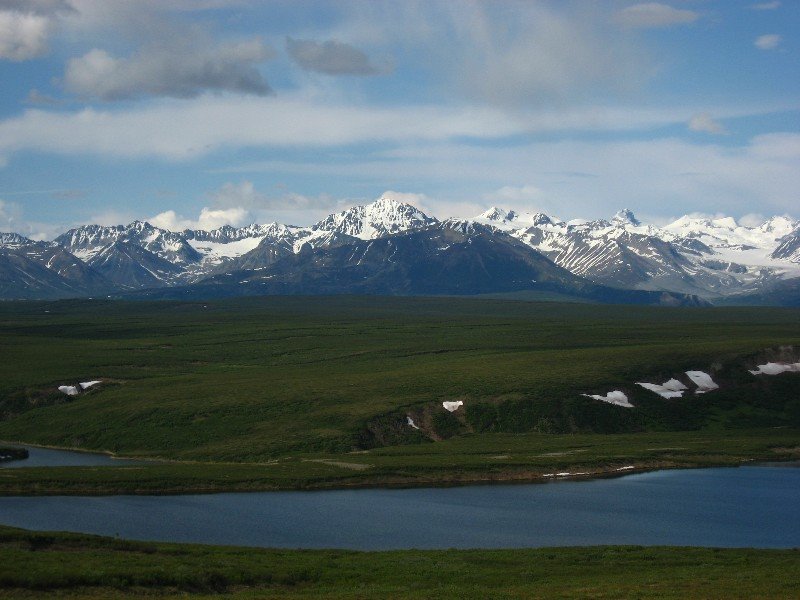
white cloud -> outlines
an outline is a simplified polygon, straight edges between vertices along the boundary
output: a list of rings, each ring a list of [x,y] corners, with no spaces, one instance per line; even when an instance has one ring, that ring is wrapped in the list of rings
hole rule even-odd
[[[540,4],[521,4],[519,13],[489,10],[486,5],[474,3],[461,15],[454,18],[452,38],[456,47],[443,46],[438,38],[434,38],[438,47],[433,54],[445,52],[444,76],[455,79],[454,87],[469,98],[504,107],[545,106],[557,101],[560,105],[578,103],[582,97],[601,93],[622,94],[639,84],[643,78],[643,53],[635,50],[622,36],[613,36],[604,30],[591,10],[586,13],[555,12]]]
[[[727,133],[727,132],[723,125],[714,119],[707,113],[699,113],[691,118],[688,124],[688,128],[692,131],[708,133],[716,135],[722,135]]]
[[[181,231],[187,229],[213,230],[224,225],[239,226],[246,224],[250,216],[248,211],[241,207],[235,207],[224,209],[219,209],[203,207],[197,219],[188,219],[178,215],[174,210],[168,210],[147,219],[152,225],[172,231]]]
[[[0,59],[15,61],[24,61],[40,57],[48,51],[48,40],[51,30],[51,22],[47,17],[31,13],[25,13],[16,11],[0,10]]]
[[[775,10],[781,6],[780,0],[776,0],[768,2],[759,3],[751,5],[750,9],[757,10]]]
[[[638,89],[651,74],[650,59],[638,40],[610,25],[605,3],[585,2],[485,2],[478,0],[461,0],[457,2],[433,2],[422,0],[376,1],[343,3],[345,18],[333,30],[316,34],[347,40],[375,54],[384,48],[391,48],[393,60],[402,72],[405,66],[413,68],[415,81],[424,82],[430,92],[451,99],[464,99],[506,109],[536,106],[573,106],[598,95],[624,96]]]
[[[540,142],[501,148],[482,145],[448,144],[413,145],[363,161],[354,161],[346,165],[319,164],[306,162],[273,164],[270,172],[274,178],[290,173],[349,178],[371,183],[375,189],[390,178],[400,186],[444,191],[440,194],[429,193],[426,203],[437,216],[474,216],[492,204],[506,204],[505,208],[514,208],[513,199],[520,199],[515,207],[533,208],[567,219],[581,217],[608,217],[624,206],[649,215],[680,214],[697,210],[735,214],[751,213],[756,205],[763,213],[778,214],[796,212],[796,189],[800,188],[800,134],[785,133],[759,136],[742,146],[694,143],[675,138],[641,140]],[[535,181],[536,192],[510,182]],[[469,204],[482,210],[456,211]],[[498,189],[510,201],[502,202]]]
[[[258,191],[251,181],[244,180],[238,183],[228,182],[210,194],[214,207],[222,208],[243,207],[251,211],[263,212],[271,210],[292,211],[311,211],[321,209],[329,209],[337,203],[329,196],[325,195],[315,196],[308,196],[288,191],[278,195],[268,195]]]
[[[78,226],[87,223],[109,226],[132,222],[136,217],[128,210],[121,210],[110,208],[106,208],[100,212],[92,214],[85,222],[75,224]]]
[[[758,49],[765,50],[770,50],[774,49],[778,47],[782,40],[782,36],[777,34],[766,34],[760,36],[755,39],[754,44]]]
[[[20,204],[0,199],[0,232],[14,232],[34,240],[42,240],[51,239],[64,230],[58,225],[25,220],[23,208]]]
[[[230,182],[224,184],[217,190],[211,194],[215,205],[222,207],[253,207],[261,204],[267,200],[265,195],[256,191],[254,184],[250,181],[243,181],[237,184]]]
[[[506,186],[483,196],[487,201],[504,203],[505,202],[510,203],[510,205],[517,206],[521,203],[529,203],[537,199],[542,197],[542,190],[535,186],[527,184],[522,186]]]
[[[64,84],[69,91],[85,97],[95,97],[106,100],[116,100],[147,95],[186,98],[198,96],[206,90],[227,91],[249,94],[266,95],[272,90],[255,66],[272,56],[272,52],[259,38],[246,41],[201,48],[194,43],[175,46],[149,46],[127,58],[116,58],[104,50],[95,48],[80,58],[70,59],[65,70]]]
[[[692,23],[700,18],[700,14],[694,11],[674,8],[668,5],[653,2],[633,5],[619,11],[614,17],[616,23],[627,28],[659,28]]]
[[[737,220],[740,225],[747,227],[756,227],[760,225],[766,221],[767,217],[759,213],[749,213],[744,215]]]
[[[75,112],[28,109],[21,115],[0,122],[0,156],[26,150],[72,155],[85,154],[106,157],[157,157],[175,160],[184,160],[208,154],[222,148],[272,147],[309,148],[373,142],[406,143],[416,141],[442,141],[455,138],[498,139],[513,135],[558,132],[641,131],[685,122],[691,108],[642,109],[629,107],[592,107],[555,111],[533,111],[513,114],[499,109],[437,106],[409,106],[382,108],[358,105],[328,105],[299,96],[258,97],[206,95],[190,101],[163,100],[140,107],[117,110],[83,109]],[[756,110],[715,107],[715,116],[725,118],[794,108],[775,106]]]
[[[21,208],[18,204],[5,201],[0,198],[0,232],[19,232],[19,226],[22,225],[20,218],[22,214]]]

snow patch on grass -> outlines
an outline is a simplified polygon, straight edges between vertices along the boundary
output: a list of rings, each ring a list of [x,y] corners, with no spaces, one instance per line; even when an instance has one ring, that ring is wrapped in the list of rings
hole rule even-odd
[[[682,397],[683,392],[688,389],[686,385],[676,379],[672,378],[662,384],[656,384],[641,382],[636,382],[637,385],[654,392],[664,398],[678,398]]]
[[[606,402],[611,404],[628,408],[633,408],[633,405],[629,401],[624,392],[615,389],[614,391],[608,392],[605,396],[588,394],[581,394],[584,396],[594,399]]]
[[[750,370],[749,372],[754,375],[776,375],[785,372],[800,372],[800,362],[796,363],[779,363],[769,362],[763,365],[758,365],[756,370]]]
[[[442,404],[444,408],[450,412],[454,412],[461,406],[463,406],[463,401],[444,401]]]
[[[686,371],[686,374],[697,387],[694,394],[701,394],[720,388],[712,379],[710,375],[702,371]]]

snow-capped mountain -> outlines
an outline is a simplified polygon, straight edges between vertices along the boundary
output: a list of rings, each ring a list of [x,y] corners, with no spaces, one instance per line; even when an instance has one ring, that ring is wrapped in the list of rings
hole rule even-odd
[[[792,232],[783,237],[778,240],[779,244],[776,248],[770,255],[771,259],[784,260],[800,264],[800,227],[796,227]]]
[[[740,226],[733,218],[704,218],[685,216],[664,227],[642,224],[628,208],[620,211],[610,220],[583,221],[566,223],[557,218],[541,214],[518,213],[493,207],[473,220],[493,226],[514,236],[551,258],[556,264],[599,283],[623,287],[696,293],[710,298],[754,290],[782,278],[800,276],[800,263],[797,259],[797,222],[787,217],[774,217],[758,227]]]
[[[0,233],[0,298],[36,297],[53,298],[113,292],[116,287],[100,273],[65,249],[54,242],[36,241],[14,233]],[[32,290],[30,296],[20,295],[22,290]]]
[[[33,245],[37,242],[26,237],[16,233],[11,232],[5,233],[0,233],[0,248],[16,249],[27,246]]]
[[[126,226],[121,225],[113,226],[87,225],[71,230],[53,240],[83,260],[89,260],[104,249],[117,242],[127,242],[135,244],[163,259],[175,264],[188,264],[200,261],[202,257],[187,241],[181,234],[156,227],[147,222],[135,221]]]
[[[438,231],[431,239],[446,239],[448,230],[464,236],[463,244],[478,244],[490,256],[488,239],[507,245],[510,238],[533,253],[526,261],[548,260],[587,283],[618,288],[695,294],[710,300],[741,294],[757,295],[760,291],[798,287],[781,285],[800,276],[800,222],[785,216],[774,217],[756,227],[743,226],[730,217],[685,216],[663,227],[642,223],[628,208],[607,219],[565,221],[551,215],[493,208],[471,219],[449,219],[441,222],[411,205],[385,195],[374,202],[333,214],[309,227],[273,223],[203,230],[169,231],[141,221],[115,226],[86,225],[71,230],[50,242],[37,242],[14,233],[0,233],[0,255],[8,282],[2,282],[3,298],[75,296],[146,288],[194,285],[228,273],[258,271],[261,277],[274,277],[284,290],[347,290],[329,278],[342,277],[349,281],[350,269],[361,269],[368,254],[371,280],[376,293],[397,293],[401,290],[468,289],[485,291],[488,282],[517,289],[522,285],[482,274],[473,249],[458,256],[474,265],[464,272],[470,280],[458,285],[440,273],[438,286],[428,287],[417,275],[425,272],[424,261],[440,261],[444,247],[414,254],[408,245],[428,238],[407,235],[414,232]],[[405,269],[412,269],[411,256],[423,262],[411,271],[402,271],[408,286],[390,284],[391,273],[401,276],[395,255],[372,254],[379,248],[370,242],[404,236]],[[351,291],[371,289],[366,281],[352,282]],[[519,261],[519,249],[496,255]],[[515,269],[501,261],[494,267],[510,274]],[[601,290],[597,297],[620,297]],[[309,282],[328,278],[324,286]]]
[[[313,226],[312,230],[316,231],[320,230],[336,232],[364,240],[374,239],[413,229],[420,229],[436,223],[436,219],[428,216],[412,205],[394,200],[389,195],[385,195],[376,201],[370,204],[362,206],[356,206],[342,212],[330,215]]]
[[[193,291],[203,297],[219,297],[265,294],[378,294],[384,295],[465,294],[530,291],[587,301],[678,306],[705,304],[695,297],[674,293],[616,289],[592,283],[565,270],[517,239],[480,224],[462,222],[460,227],[449,221],[442,223],[367,240],[350,237],[351,243],[335,247],[313,249],[306,245],[300,252],[264,267],[230,272],[210,277],[192,287]],[[185,298],[187,290],[178,287],[142,291],[138,296],[146,298]]]
[[[181,234],[201,257],[201,263],[195,272],[201,274],[218,271],[228,265],[232,265],[232,261],[253,251],[263,244],[268,245],[275,244],[282,247],[292,248],[298,236],[304,235],[308,230],[304,228],[273,223],[263,225],[253,224],[244,227],[236,228],[227,225],[211,231],[195,230],[186,230]]]

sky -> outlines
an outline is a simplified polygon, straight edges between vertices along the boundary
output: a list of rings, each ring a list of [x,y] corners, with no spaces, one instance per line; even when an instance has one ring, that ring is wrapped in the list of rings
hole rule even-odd
[[[550,214],[563,218],[608,218],[621,208],[630,208],[643,220],[660,224],[688,213],[726,214],[749,226],[777,213],[800,217],[800,0],[544,1],[382,0],[0,0],[0,229],[47,240],[81,223],[124,224],[138,218],[172,230],[272,222],[308,225],[330,213],[374,200],[387,191],[439,218],[475,216],[491,206]]]

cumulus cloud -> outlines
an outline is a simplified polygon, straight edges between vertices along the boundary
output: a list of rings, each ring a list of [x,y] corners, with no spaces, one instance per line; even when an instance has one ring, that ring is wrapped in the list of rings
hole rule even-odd
[[[255,222],[262,223],[277,221],[283,223],[311,223],[331,213],[355,205],[357,201],[349,199],[335,199],[328,195],[311,196],[285,191],[278,194],[266,194],[256,189],[254,183],[246,180],[237,183],[228,182],[206,195],[209,205],[202,208],[197,218],[186,217],[171,209],[157,214],[147,219],[153,225],[172,231],[182,231],[188,229],[212,230],[227,224],[236,227]],[[423,197],[418,195],[399,195],[410,199]]]
[[[782,40],[782,36],[777,34],[767,34],[759,36],[755,39],[754,44],[758,49],[763,50],[772,50],[778,47]]]
[[[334,40],[329,40],[321,43],[313,40],[303,40],[286,37],[286,49],[291,58],[303,69],[329,75],[375,75],[380,74],[381,70],[374,66],[366,54],[354,46]]]
[[[714,119],[707,113],[700,113],[691,118],[688,124],[688,128],[692,131],[708,133],[716,135],[722,135],[727,133],[727,132],[723,125]]]
[[[759,213],[749,213],[744,215],[738,219],[738,223],[743,226],[748,227],[757,227],[766,221],[767,219],[765,216]]]
[[[692,23],[699,19],[700,15],[694,11],[683,9],[677,9],[668,5],[653,2],[637,4],[627,7],[614,15],[614,21],[622,27],[631,28],[659,28]]]
[[[29,221],[24,218],[23,210],[21,205],[16,203],[0,199],[0,232],[14,232],[35,240],[39,240],[50,239],[63,231],[57,225]]]
[[[32,13],[25,13],[14,11],[0,10],[0,59],[15,61],[24,61],[40,57],[48,51],[48,39],[52,28],[50,20],[44,16]]]
[[[151,45],[128,57],[118,58],[104,50],[95,48],[80,58],[73,58],[68,62],[63,82],[69,91],[84,97],[94,97],[106,100],[116,100],[144,96],[161,96],[181,98],[195,97],[207,90],[236,92],[242,94],[267,95],[272,90],[256,66],[272,56],[272,50],[257,38],[235,43],[224,43],[209,47],[187,42],[179,46]]]
[[[154,226],[173,231],[182,231],[186,229],[194,229],[211,230],[216,229],[224,225],[239,226],[246,224],[249,218],[249,214],[247,210],[241,207],[236,207],[224,209],[203,207],[197,219],[188,219],[178,215],[174,210],[168,210],[147,219]]]

